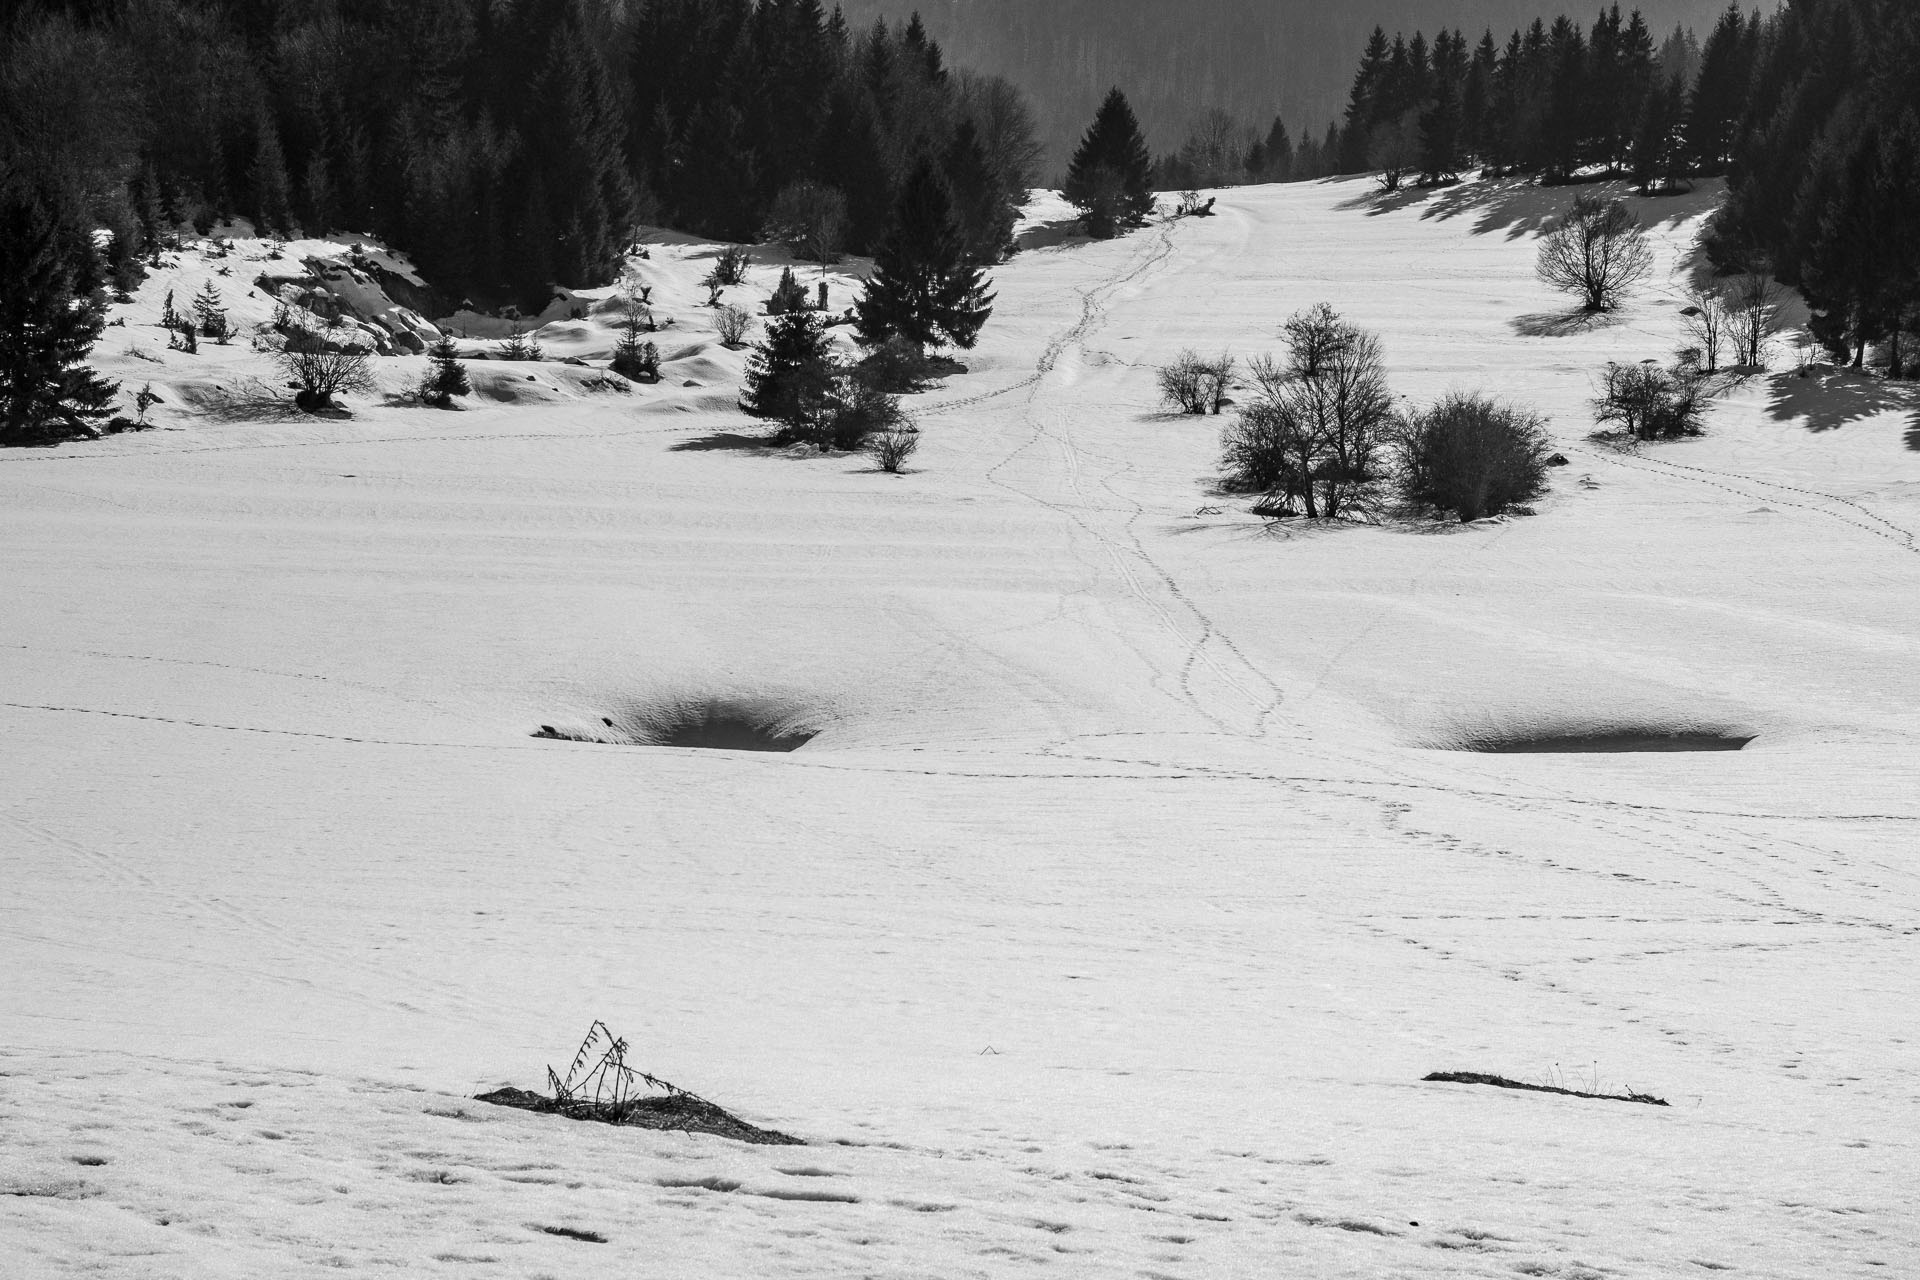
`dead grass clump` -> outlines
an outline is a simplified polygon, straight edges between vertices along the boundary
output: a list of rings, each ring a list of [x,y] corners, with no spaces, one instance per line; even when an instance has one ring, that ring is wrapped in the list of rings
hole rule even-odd
[[[661,1130],[705,1133],[760,1145],[804,1145],[803,1140],[742,1121],[714,1103],[626,1064],[627,1041],[614,1035],[602,1020],[594,1021],[564,1077],[548,1067],[550,1096],[509,1087],[476,1096],[476,1100],[535,1112],[560,1114],[570,1119]]]

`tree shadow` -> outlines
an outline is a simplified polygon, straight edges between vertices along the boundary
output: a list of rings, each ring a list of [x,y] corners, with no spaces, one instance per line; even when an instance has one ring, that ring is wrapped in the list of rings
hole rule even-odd
[[[1618,325],[1621,321],[1617,312],[1589,312],[1582,309],[1569,312],[1552,312],[1532,313],[1516,317],[1508,323],[1516,334],[1525,337],[1555,338],[1572,336]]]
[[[310,412],[299,407],[293,397],[255,378],[247,378],[230,387],[187,387],[178,391],[181,401],[207,418],[220,423],[295,421],[313,418],[347,419],[352,415],[343,407],[333,406]]]
[[[1816,433],[1834,430],[1871,417],[1904,410],[1909,411],[1909,423],[1903,439],[1907,447],[1920,452],[1920,387],[1889,382],[1851,369],[1801,376],[1790,372],[1771,376],[1768,392],[1768,416],[1778,421],[1802,421],[1807,430]]]
[[[1039,223],[1018,233],[1015,240],[1017,252],[1052,248],[1073,242],[1088,241],[1092,239],[1083,231],[1081,218],[1076,217]]]
[[[1377,217],[1422,203],[1439,190],[1447,188],[1423,188],[1409,184],[1389,190],[1376,187],[1341,202],[1337,207],[1341,210],[1363,210],[1371,217]]]
[[[1443,189],[1421,217],[1443,221],[1462,216],[1475,216],[1474,235],[1504,231],[1510,240],[1542,232],[1582,195],[1596,195],[1606,199],[1621,199],[1646,224],[1680,224],[1718,206],[1724,184],[1718,180],[1700,183],[1689,191],[1648,196],[1638,195],[1626,179],[1610,178],[1541,187],[1530,175],[1480,179]]]
[[[755,452],[771,454],[782,451],[766,437],[722,431],[677,442],[670,446],[670,452],[698,452],[721,451]]]

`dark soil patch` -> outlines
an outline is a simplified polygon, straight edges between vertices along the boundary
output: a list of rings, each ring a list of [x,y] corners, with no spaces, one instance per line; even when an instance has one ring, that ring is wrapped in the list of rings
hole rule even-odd
[[[803,1140],[774,1130],[760,1128],[742,1120],[707,1100],[683,1093],[635,1098],[616,1104],[591,1103],[559,1104],[553,1098],[526,1090],[507,1088],[476,1096],[477,1101],[541,1113],[562,1115],[570,1119],[658,1130],[704,1133],[758,1145],[805,1145]]]
[[[1475,741],[1468,749],[1491,753],[1534,753],[1557,754],[1738,751],[1753,741],[1753,735],[1738,736],[1717,733],[1669,732],[1647,730],[1570,734]]]
[[[1423,1077],[1423,1081],[1474,1084],[1517,1090],[1539,1092],[1590,1099],[1617,1100],[1660,1106],[1670,1106],[1666,1101],[1649,1094],[1630,1092],[1619,1094],[1596,1093],[1522,1082],[1491,1074],[1468,1072],[1436,1072]]]

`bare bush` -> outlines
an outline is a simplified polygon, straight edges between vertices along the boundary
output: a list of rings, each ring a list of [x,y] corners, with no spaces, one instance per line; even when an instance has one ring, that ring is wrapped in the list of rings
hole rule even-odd
[[[1398,441],[1401,465],[1398,479],[1404,497],[1457,515],[1463,523],[1490,516],[1535,497],[1545,490],[1549,441],[1538,415],[1479,395],[1457,393],[1446,396],[1428,410],[1409,414],[1402,424]]]
[[[1163,401],[1182,413],[1201,414],[1205,412],[1204,384],[1205,380],[1205,364],[1192,348],[1181,352],[1172,363],[1157,370],[1157,378]]]
[[[1604,201],[1592,196],[1581,196],[1544,236],[1537,260],[1536,275],[1551,287],[1580,296],[1586,312],[1612,310],[1652,270],[1653,256],[1639,219],[1620,201]]]
[[[1378,337],[1346,322],[1324,303],[1294,316],[1285,328],[1289,349],[1285,361],[1260,356],[1248,367],[1261,392],[1223,433],[1223,485],[1233,491],[1261,493],[1280,513],[1330,519],[1366,511],[1385,475],[1381,455],[1393,417]]]
[[[372,390],[372,353],[366,348],[330,343],[305,330],[297,330],[288,335],[286,348],[272,353],[277,365],[296,390],[295,404],[303,411],[313,412],[334,406],[334,397],[349,392]]]
[[[730,304],[718,308],[715,319],[716,330],[722,344],[733,349],[745,344],[745,339],[753,324],[752,314],[740,307]]]
[[[1695,367],[1682,364],[1666,370],[1653,361],[1636,364],[1609,364],[1602,376],[1601,393],[1593,402],[1597,422],[1618,424],[1628,436],[1639,439],[1658,439],[1701,434],[1705,409],[1713,394],[1713,381]]]
[[[869,443],[868,448],[876,463],[883,471],[896,474],[900,472],[905,462],[919,447],[919,436],[917,429],[910,428],[891,430],[876,435]]]
[[[847,203],[845,195],[837,188],[806,179],[780,190],[768,214],[762,234],[766,239],[782,241],[793,254],[827,265],[838,261],[847,223]]]
[[[1197,415],[1208,413],[1218,414],[1223,406],[1236,362],[1233,356],[1223,353],[1211,359],[1204,359],[1191,349],[1181,351],[1173,363],[1158,370],[1157,377],[1163,401],[1183,413]]]

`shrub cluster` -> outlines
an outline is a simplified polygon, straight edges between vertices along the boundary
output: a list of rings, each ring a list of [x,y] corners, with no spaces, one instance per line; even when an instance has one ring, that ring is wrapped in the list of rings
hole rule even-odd
[[[1236,363],[1234,356],[1224,352],[1210,359],[1204,359],[1191,349],[1182,351],[1173,363],[1158,370],[1157,377],[1163,401],[1182,413],[1196,415],[1210,413],[1218,415],[1224,406]]]
[[[1403,417],[1398,435],[1400,490],[1407,500],[1456,514],[1463,523],[1489,517],[1539,496],[1545,489],[1549,442],[1542,422],[1536,414],[1477,394],[1457,393],[1447,395],[1426,411],[1414,411]]]
[[[1617,423],[1628,436],[1638,439],[1662,439],[1701,434],[1704,412],[1715,391],[1712,379],[1695,364],[1683,361],[1668,369],[1652,361],[1636,364],[1609,364],[1601,377],[1600,395],[1593,401],[1596,418],[1601,423]]]

